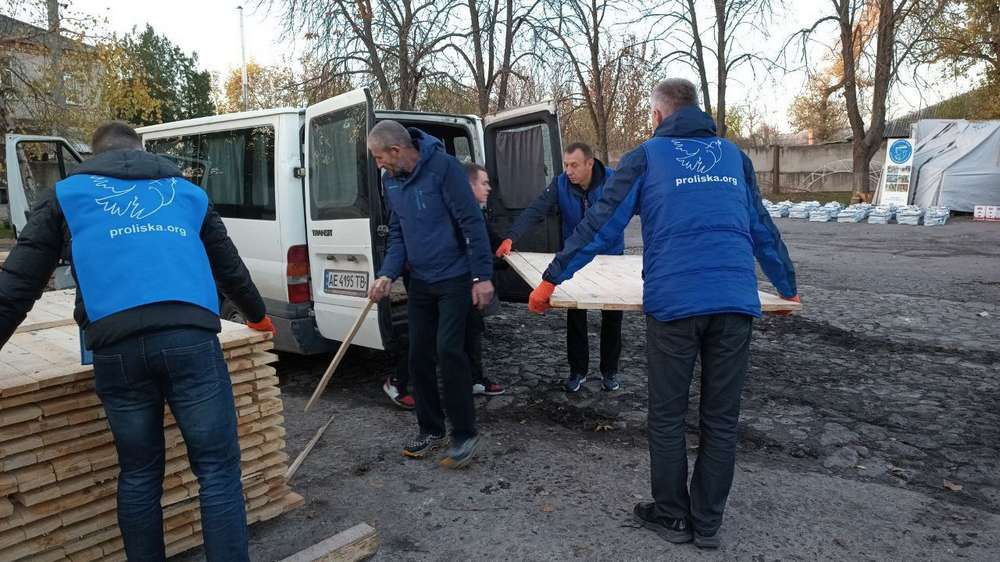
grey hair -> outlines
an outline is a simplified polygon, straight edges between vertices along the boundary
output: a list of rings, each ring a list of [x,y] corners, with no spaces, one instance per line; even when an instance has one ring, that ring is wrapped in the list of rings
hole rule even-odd
[[[698,106],[698,95],[697,88],[691,81],[681,78],[671,78],[659,82],[654,88],[651,94],[651,108],[660,110],[664,115],[668,115],[685,106]]]
[[[387,150],[392,147],[396,147],[413,148],[413,141],[408,130],[397,121],[389,120],[384,120],[376,124],[369,132],[367,138],[367,142],[370,148],[374,148],[380,150]]]

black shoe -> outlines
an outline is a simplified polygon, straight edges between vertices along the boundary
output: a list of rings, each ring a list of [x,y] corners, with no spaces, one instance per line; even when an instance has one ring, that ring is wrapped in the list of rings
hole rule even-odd
[[[430,453],[438,450],[444,447],[448,442],[448,437],[443,435],[439,436],[422,432],[404,447],[402,454],[410,458],[421,459],[425,457]]]
[[[694,545],[701,549],[717,549],[721,546],[721,542],[718,531],[714,532],[709,535],[704,535],[696,531],[694,532]]]
[[[479,442],[479,437],[478,435],[457,443],[453,443],[451,447],[447,452],[445,457],[439,462],[442,466],[452,469],[458,469],[467,466],[472,460],[478,448]]]
[[[602,389],[605,391],[616,391],[620,389],[621,385],[617,378],[617,374],[613,373],[603,375],[602,380]]]
[[[656,516],[654,502],[636,504],[633,511],[634,514],[644,527],[657,533],[666,541],[677,544],[684,544],[692,541],[692,531],[686,519],[674,519]]]
[[[579,391],[586,380],[586,374],[581,375],[571,374],[564,384],[564,388],[567,393],[574,393]]]

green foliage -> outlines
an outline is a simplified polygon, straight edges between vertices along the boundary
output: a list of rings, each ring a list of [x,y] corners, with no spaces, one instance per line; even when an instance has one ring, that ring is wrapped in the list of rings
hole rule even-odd
[[[198,69],[197,54],[188,55],[166,37],[156,33],[149,24],[142,32],[134,31],[123,39],[122,44],[128,56],[132,58],[141,70],[151,97],[159,102],[158,119],[144,112],[132,112],[118,117],[137,125],[146,125],[211,115],[215,113],[215,107],[212,101],[212,76],[206,71]]]

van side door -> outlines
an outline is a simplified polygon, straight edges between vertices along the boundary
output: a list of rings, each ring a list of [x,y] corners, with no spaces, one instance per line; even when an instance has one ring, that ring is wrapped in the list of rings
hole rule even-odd
[[[555,103],[550,101],[486,116],[484,129],[486,161],[493,189],[490,195],[487,210],[489,224],[499,236],[504,237],[521,212],[530,205],[555,177],[562,173],[562,143]],[[515,250],[553,253],[561,250],[560,219],[558,212],[554,212],[541,224],[527,232],[516,244]],[[501,269],[495,273],[496,289],[503,300],[525,302],[531,289],[514,271]]]
[[[374,231],[381,222],[377,170],[367,150],[367,133],[374,123],[374,114],[368,89],[359,89],[320,102],[306,108],[304,137],[306,224],[310,264],[312,293],[317,325],[322,337],[340,341],[367,302],[367,291],[381,262],[381,252],[374,243]],[[380,322],[386,320],[389,304],[387,299],[380,304],[379,314],[368,314],[354,340],[355,344],[376,349],[385,349]]]
[[[82,158],[66,139],[58,137],[8,134],[5,138],[5,159],[10,220],[16,233],[22,231],[27,222],[29,212],[41,193],[54,188],[56,183],[68,176],[77,165],[82,162]]]

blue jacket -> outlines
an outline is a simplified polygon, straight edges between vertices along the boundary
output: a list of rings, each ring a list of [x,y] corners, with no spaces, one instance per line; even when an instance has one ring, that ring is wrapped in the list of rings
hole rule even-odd
[[[416,168],[409,174],[396,177],[384,172],[382,180],[390,216],[388,250],[378,275],[396,279],[402,274],[404,266],[409,264],[412,277],[431,283],[466,275],[484,280],[491,280],[493,259],[483,214],[470,187],[467,173],[457,159],[447,154],[441,141],[415,128],[410,128],[410,134],[420,154]]]
[[[750,160],[733,143],[717,137],[713,119],[695,106],[681,109],[662,122],[651,139],[625,156],[598,204],[592,208],[546,270],[543,278],[557,284],[567,280],[617,239],[635,213],[642,217],[643,243],[644,311],[661,322],[724,312],[761,316],[754,265],[754,257],[782,297],[797,295],[794,269],[780,234],[764,208]]]
[[[544,221],[546,216],[552,214],[558,209],[561,217],[561,233],[563,243],[569,238],[588,210],[599,201],[605,187],[613,175],[613,171],[598,160],[595,160],[591,189],[585,190],[577,185],[571,183],[565,173],[559,174],[549,185],[532,203],[529,207],[523,210],[511,227],[507,237],[515,242],[533,227]],[[624,250],[624,234],[620,233],[616,241],[605,251],[600,253],[611,255],[621,255]]]

